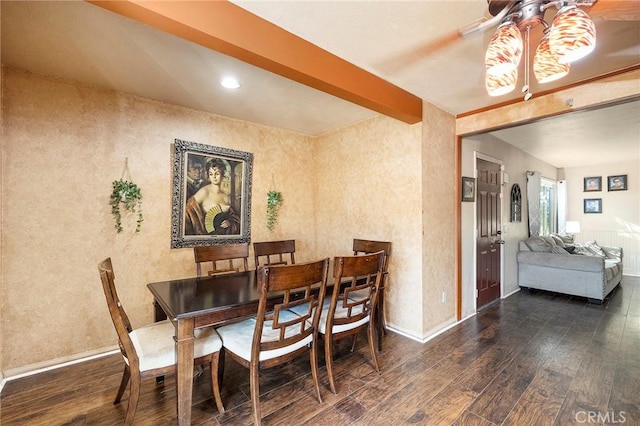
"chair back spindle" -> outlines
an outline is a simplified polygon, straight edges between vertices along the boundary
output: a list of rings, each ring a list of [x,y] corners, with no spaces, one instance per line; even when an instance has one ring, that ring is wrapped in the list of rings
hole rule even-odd
[[[258,242],[253,243],[255,264],[256,270],[263,265],[273,266],[278,265],[282,265],[295,264],[295,240],[283,240],[281,241]]]
[[[211,262],[211,268],[208,272],[208,275],[214,275],[244,271],[248,271],[249,243],[240,243],[238,244],[233,244],[209,246],[204,246],[194,247],[194,254],[197,276],[202,276],[202,265]]]

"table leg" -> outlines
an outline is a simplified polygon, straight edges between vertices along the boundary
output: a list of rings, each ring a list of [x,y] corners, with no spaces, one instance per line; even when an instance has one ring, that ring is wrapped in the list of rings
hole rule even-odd
[[[176,350],[176,355],[177,363],[176,367],[177,387],[177,405],[178,425],[190,425],[193,379],[194,341],[194,318],[180,319],[177,325]]]

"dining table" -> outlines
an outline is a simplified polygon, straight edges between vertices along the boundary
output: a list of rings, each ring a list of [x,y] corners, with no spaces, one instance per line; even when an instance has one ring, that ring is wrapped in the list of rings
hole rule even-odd
[[[175,326],[177,402],[178,425],[190,425],[193,382],[194,330],[198,328],[218,325],[226,321],[257,315],[260,292],[257,286],[256,270],[249,271],[171,280],[146,284],[154,298],[156,321],[164,319],[165,316],[171,320]],[[274,305],[283,300],[283,293],[275,293],[269,295],[267,308],[272,309]]]
[[[257,287],[256,271],[250,271],[180,279],[150,283],[146,285],[153,295],[156,308],[155,316],[157,321],[165,314],[175,325],[177,404],[178,425],[190,425],[193,383],[194,329],[220,324],[229,320],[256,315],[260,293]],[[274,305],[277,301],[277,295],[273,300]]]
[[[190,425],[193,384],[194,330],[198,328],[220,325],[224,322],[256,315],[260,297],[256,270],[244,271],[178,279],[146,284],[154,298],[155,320],[159,321],[168,318],[175,326],[177,407],[178,425]],[[276,304],[283,302],[284,292],[272,292],[267,299],[267,309],[273,309]],[[327,286],[327,297],[329,297],[334,286],[330,277]],[[291,293],[290,298],[295,299],[296,295]],[[298,297],[305,297],[302,292]],[[347,281],[342,285],[350,285]]]

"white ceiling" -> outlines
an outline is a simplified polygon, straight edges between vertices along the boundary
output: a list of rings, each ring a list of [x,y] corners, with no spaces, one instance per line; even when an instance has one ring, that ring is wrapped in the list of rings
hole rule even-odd
[[[77,81],[235,118],[312,135],[322,134],[378,114],[369,110],[283,78],[84,2],[15,2],[2,0],[1,9],[2,64]],[[242,7],[453,114],[459,114],[520,97],[519,90],[499,98],[489,98],[483,86],[484,51],[493,29],[436,49],[432,43],[481,17],[489,17],[485,0],[343,1],[235,1]],[[624,113],[614,114],[616,120],[598,112],[576,113],[531,124],[527,131],[501,130],[494,135],[558,167],[579,166],[581,158],[610,156],[621,151],[625,159],[640,158],[640,118],[638,102],[624,106]],[[572,65],[570,76],[542,88],[531,81],[533,94],[640,63],[640,21],[602,21],[593,16],[597,26],[598,36],[597,48],[590,56]],[[218,80],[226,74],[235,74],[243,85],[236,92],[219,87]],[[570,146],[561,149],[561,144],[570,141]],[[579,133],[580,150],[575,144]],[[638,6],[637,0],[627,0]]]

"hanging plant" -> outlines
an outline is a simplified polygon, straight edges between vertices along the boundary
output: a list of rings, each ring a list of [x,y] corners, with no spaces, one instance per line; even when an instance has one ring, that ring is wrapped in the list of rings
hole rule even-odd
[[[142,196],[140,188],[134,183],[126,180],[121,179],[113,182],[113,190],[111,195],[109,204],[111,205],[113,214],[115,221],[115,228],[119,234],[123,229],[121,222],[121,213],[120,206],[122,205],[126,211],[133,213],[137,213],[137,223],[135,231],[139,233],[143,219],[142,210]]]
[[[278,219],[278,214],[279,210],[283,203],[283,198],[281,192],[274,190],[270,190],[267,194],[267,227],[269,231],[273,231],[273,229],[277,223]]]

